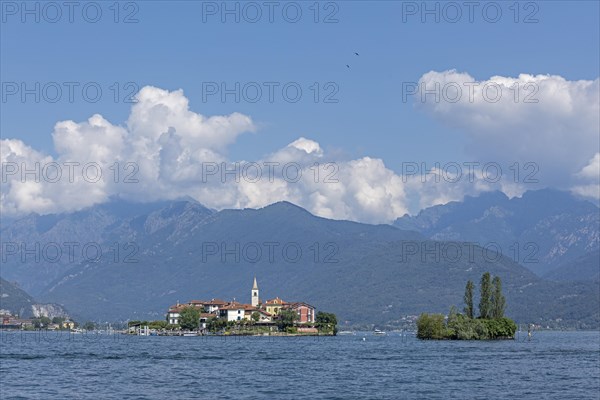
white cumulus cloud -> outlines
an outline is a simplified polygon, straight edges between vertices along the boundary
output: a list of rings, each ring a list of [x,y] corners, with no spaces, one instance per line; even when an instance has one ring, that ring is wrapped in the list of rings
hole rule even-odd
[[[178,198],[188,194],[209,207],[219,209],[227,208],[262,207],[281,200],[291,201],[320,216],[371,222],[388,222],[406,212],[403,185],[399,177],[385,166],[382,160],[367,158],[351,161],[329,160],[318,142],[303,137],[255,162],[229,160],[226,155],[228,147],[243,133],[256,131],[251,117],[237,113],[223,116],[204,116],[190,110],[189,103],[181,90],[169,91],[149,86],[141,89],[125,125],[116,125],[97,114],[82,122],[62,121],[55,125],[53,137],[57,157],[42,154],[19,140],[2,140],[1,160],[3,165],[1,212],[12,216],[35,212],[42,214],[77,210],[105,201],[113,196],[142,201]],[[62,171],[62,179],[54,181],[49,164],[58,166]],[[38,166],[37,177],[22,174],[23,170],[33,168],[34,164]]]
[[[16,139],[1,139],[2,183],[0,211],[3,215],[18,216],[33,212],[43,214],[78,210],[105,201],[114,196],[140,201],[192,197],[210,208],[258,208],[283,200],[292,202],[319,216],[373,223],[387,223],[406,213],[493,190],[501,190],[512,198],[531,188],[504,170],[502,180],[494,181],[477,169],[471,175],[455,176],[452,171],[433,169],[425,174],[401,175],[388,168],[382,159],[365,156],[354,160],[340,159],[327,153],[316,140],[301,137],[282,148],[266,154],[259,160],[230,160],[226,150],[241,135],[257,131],[250,116],[235,113],[219,116],[205,116],[190,109],[189,102],[181,90],[169,91],[147,85],[140,92],[124,125],[116,124],[97,114],[84,121],[60,121],[52,132],[56,156],[47,155]],[[598,149],[598,80],[570,82],[561,77],[521,75],[517,78],[495,77],[477,83],[469,74],[447,71],[425,73],[420,83],[430,89],[436,82],[449,89],[438,100],[432,95],[417,94],[421,106],[437,119],[463,130],[468,138],[468,148],[475,161],[494,162],[505,168],[517,160],[522,167],[527,160],[537,163],[541,186],[560,186],[586,197],[599,198],[600,156]],[[464,90],[475,83],[480,88],[490,82],[500,88],[501,98],[496,102],[489,102],[489,96],[476,89],[471,93]],[[451,97],[455,83],[463,89],[462,98]],[[521,102],[515,101],[515,89],[518,85]],[[62,179],[55,179],[57,168],[62,172]],[[538,102],[524,104],[525,96]]]
[[[540,168],[536,175],[544,186],[551,186],[567,189],[571,187],[574,175],[583,168],[599,149],[600,103],[600,79],[571,81],[557,75],[536,75],[522,74],[517,77],[494,76],[486,80],[478,80],[467,73],[448,70],[440,72],[432,71],[425,74],[420,78],[418,90],[414,97],[416,103],[436,119],[463,132],[467,138],[466,150],[478,160],[498,162],[508,166],[517,161],[522,165],[527,162],[534,162]]]
[[[572,187],[572,191],[583,196],[592,198],[600,201],[600,151],[590,160],[588,164],[575,174],[578,183]]]

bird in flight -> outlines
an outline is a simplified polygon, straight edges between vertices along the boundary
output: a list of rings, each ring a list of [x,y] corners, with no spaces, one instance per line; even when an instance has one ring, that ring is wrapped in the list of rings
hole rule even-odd
[[[349,64],[346,64],[346,66],[349,70],[351,68]],[[358,52],[354,52],[354,55],[359,56],[359,53]]]

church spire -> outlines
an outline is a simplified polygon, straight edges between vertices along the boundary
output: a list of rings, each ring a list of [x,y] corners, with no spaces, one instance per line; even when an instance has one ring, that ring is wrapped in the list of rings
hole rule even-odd
[[[256,277],[254,277],[253,288],[252,286],[251,295],[251,305],[254,307],[258,307],[259,303],[259,291],[257,283]]]

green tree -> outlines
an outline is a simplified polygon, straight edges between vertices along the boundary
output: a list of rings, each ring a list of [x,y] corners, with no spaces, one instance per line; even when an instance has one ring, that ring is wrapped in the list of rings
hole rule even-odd
[[[453,327],[456,323],[458,321],[459,317],[464,317],[463,315],[458,313],[458,310],[456,306],[452,305],[449,312],[445,326],[447,328],[445,334],[447,338],[452,338],[455,336],[455,332],[453,328]]]
[[[197,330],[199,326],[200,314],[199,310],[194,307],[190,306],[186,307],[180,312],[179,323],[182,329],[187,330]]]
[[[251,317],[252,321],[257,322],[259,321],[260,317],[260,316],[259,312],[255,311],[251,314]]]
[[[476,323],[482,322],[479,320],[473,319],[466,316],[462,314],[456,314],[453,318],[449,316],[447,324],[448,328],[452,334],[452,339],[465,340],[471,340],[477,338],[475,330]]]
[[[489,318],[491,314],[491,303],[490,299],[491,295],[491,277],[489,272],[487,272],[482,275],[480,286],[480,301],[479,306],[480,318],[485,319]]]
[[[491,298],[491,316],[496,319],[504,318],[505,305],[506,301],[502,293],[502,288],[501,281],[500,277],[497,276],[493,278],[492,283],[494,289]]]
[[[474,307],[473,296],[474,286],[473,281],[469,280],[466,285],[464,297],[465,306],[464,311],[467,317],[469,318],[473,318],[474,316]]]
[[[513,338],[516,331],[517,327],[514,321],[508,318],[502,317],[497,319],[492,319],[483,321],[486,325],[489,332],[490,338],[494,339],[503,338]]]
[[[320,311],[316,313],[315,321],[318,329],[322,331],[333,332],[334,335],[337,334],[337,318],[335,314]]]
[[[207,327],[210,332],[215,333],[216,333],[226,328],[228,322],[224,319],[220,319],[215,317],[211,317],[207,322]]]
[[[456,306],[452,305],[450,308],[448,316],[448,321],[447,323],[449,324],[457,319],[459,314]]]
[[[166,329],[168,325],[169,325],[167,321],[159,320],[155,320],[157,321],[150,321],[148,325],[149,329],[154,329],[159,330]]]
[[[321,311],[317,312],[315,320],[317,324],[328,324],[337,325],[337,318],[335,314]]]
[[[45,328],[47,328],[50,323],[52,322],[50,318],[43,316],[45,317],[41,317],[40,320],[41,325]]]
[[[291,310],[281,310],[278,315],[278,326],[280,330],[280,331],[284,331],[288,328],[294,326],[294,322],[299,318],[298,314],[295,311]]]
[[[420,315],[417,321],[417,338],[422,339],[443,339],[447,338],[451,335],[448,331],[444,322],[444,316],[441,314],[428,314],[424,313]]]

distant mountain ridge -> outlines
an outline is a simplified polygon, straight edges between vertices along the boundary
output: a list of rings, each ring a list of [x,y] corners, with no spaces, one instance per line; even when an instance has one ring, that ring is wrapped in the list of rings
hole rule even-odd
[[[526,192],[521,198],[509,198],[501,192],[489,192],[476,197],[466,197],[463,202],[453,202],[424,209],[416,217],[406,215],[394,221],[394,226],[403,229],[413,229],[434,240],[451,240],[475,242],[482,245],[493,242],[498,244],[506,254],[518,254],[517,260],[539,275],[543,275],[559,265],[600,249],[600,212],[597,206],[587,201],[581,200],[568,193],[550,189]]]
[[[460,242],[437,242],[416,231],[429,232],[424,227],[439,224],[445,217],[447,227],[460,226],[455,209],[460,210],[461,203],[438,207],[438,213],[423,213],[431,220],[425,224],[424,219],[406,220],[414,230],[407,230],[389,225],[374,225],[320,218],[291,203],[281,202],[259,209],[227,210],[215,212],[194,201],[183,200],[130,207],[117,202],[88,209],[77,213],[43,217],[31,216],[2,227],[2,235],[17,240],[94,241],[100,244],[107,255],[96,263],[81,257],[71,262],[67,258],[55,263],[23,263],[13,256],[2,266],[2,277],[36,289],[35,297],[43,301],[64,304],[79,320],[163,319],[167,307],[179,301],[216,297],[246,301],[254,275],[258,277],[262,298],[280,297],[292,301],[307,301],[319,309],[337,313],[340,320],[350,323],[397,323],[401,315],[429,312],[445,312],[448,304],[462,305],[462,293],[467,279],[477,281],[485,270],[502,277],[509,306],[508,313],[519,321],[565,321],[574,326],[592,327],[600,323],[598,285],[592,282],[554,282],[542,279],[506,256],[491,260],[480,247],[473,247],[472,259],[462,258],[456,261],[432,258],[427,249],[436,246],[453,244],[463,246]],[[467,223],[494,206],[500,197],[492,194],[480,208],[469,206]],[[123,246],[130,243],[137,245],[130,263],[123,258],[130,253]],[[115,261],[114,243],[119,243],[121,252]],[[524,223],[521,232],[530,229]]]
[[[556,281],[591,281],[600,282],[600,251],[596,250],[585,254],[575,259],[560,265],[544,275],[544,278]]]
[[[125,243],[136,240],[139,235],[151,233],[171,218],[168,214],[178,207],[196,208],[206,214],[213,213],[195,201],[185,200],[169,202],[165,201],[149,203],[134,203],[118,199],[114,199],[108,202],[79,211],[70,213],[43,215],[32,214],[8,224],[3,224],[0,231],[3,244],[1,251],[8,254],[9,244],[25,245],[24,249],[34,250],[37,243],[41,248],[30,256],[19,248],[14,255],[3,254],[2,276],[6,279],[19,282],[23,289],[34,296],[41,294],[50,281],[61,276],[69,269],[85,258],[82,247],[87,244],[104,246],[105,255],[109,256],[111,242]],[[58,261],[54,261],[54,253],[62,252],[62,256]],[[48,257],[43,256],[43,247],[48,246]],[[56,248],[50,244],[58,245],[58,250],[49,254]],[[78,243],[77,248],[69,244]]]

